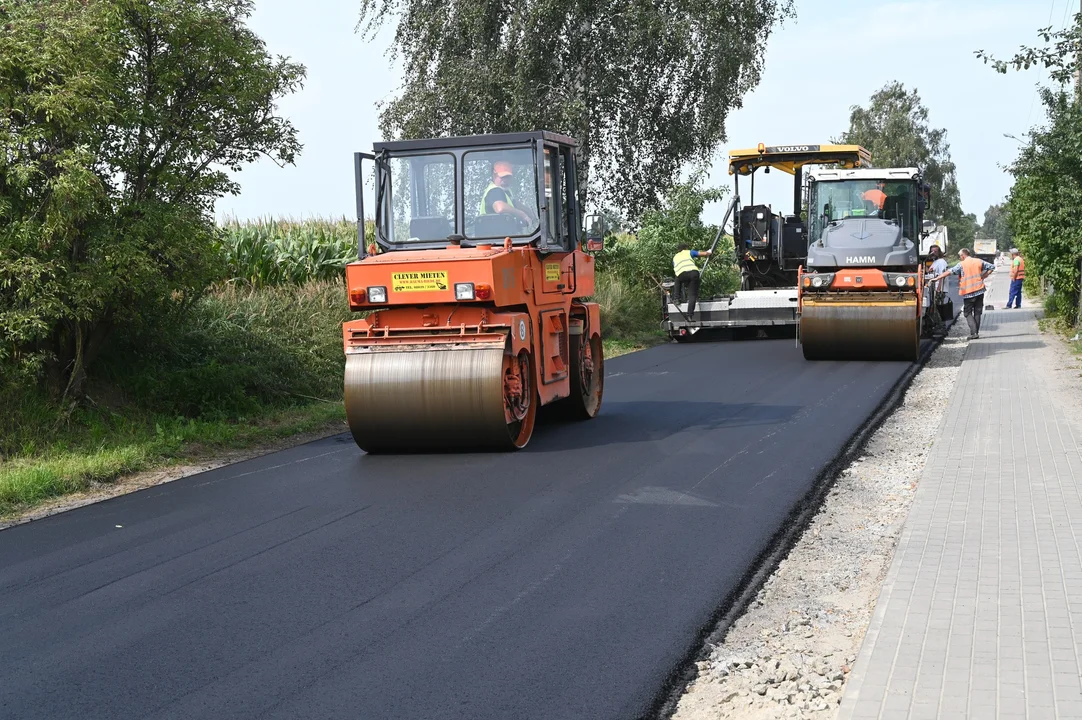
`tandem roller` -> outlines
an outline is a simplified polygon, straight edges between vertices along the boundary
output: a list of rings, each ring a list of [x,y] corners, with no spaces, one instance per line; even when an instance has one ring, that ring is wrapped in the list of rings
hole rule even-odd
[[[919,360],[925,274],[919,248],[931,189],[918,168],[861,168],[818,168],[809,173],[807,199],[809,226],[806,264],[798,270],[798,337],[806,360],[888,360],[912,362]]]
[[[350,310],[364,315],[342,325],[345,358],[344,399],[349,429],[358,447],[369,453],[522,449],[531,440],[539,407],[551,405],[565,409],[569,417],[587,419],[597,416],[602,402],[604,368],[599,305],[587,300],[594,292],[594,253],[603,248],[604,224],[597,214],[582,218],[577,198],[574,139],[548,131],[377,143],[372,154],[355,153],[359,258],[345,267]],[[364,160],[374,162],[377,199],[374,242],[366,246],[362,167]]]

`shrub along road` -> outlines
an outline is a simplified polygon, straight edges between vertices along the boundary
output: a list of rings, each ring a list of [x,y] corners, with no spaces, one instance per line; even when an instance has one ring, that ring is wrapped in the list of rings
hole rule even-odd
[[[833,458],[908,368],[908,363],[806,363],[792,340],[664,345],[609,362],[603,413],[591,422],[540,427],[522,453],[365,457],[347,436],[334,437],[0,531],[0,704],[11,717],[369,717],[426,718],[635,717],[653,707],[672,672],[698,646],[716,611]]]

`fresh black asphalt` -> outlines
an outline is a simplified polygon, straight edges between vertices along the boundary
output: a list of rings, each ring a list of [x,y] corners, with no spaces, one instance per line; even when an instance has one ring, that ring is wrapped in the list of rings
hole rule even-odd
[[[0,716],[14,718],[636,718],[652,707],[669,674],[685,658],[717,609],[848,438],[862,425],[907,368],[907,363],[806,362],[792,339],[663,346],[608,361],[603,413],[591,422],[541,425],[526,450],[515,453],[366,457],[345,434],[0,531]]]

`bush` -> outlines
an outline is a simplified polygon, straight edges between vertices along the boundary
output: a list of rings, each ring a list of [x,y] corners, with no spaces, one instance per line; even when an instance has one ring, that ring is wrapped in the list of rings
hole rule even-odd
[[[103,381],[121,388],[139,405],[154,411],[188,417],[242,417],[264,408],[303,403],[312,399],[341,400],[344,360],[340,325],[351,317],[342,280],[263,288],[227,286],[209,294],[173,330],[155,339],[138,336],[121,338],[104,364]]]
[[[1077,162],[1082,144],[1082,111],[1072,94],[1041,88],[1041,94],[1049,119],[1048,128],[1030,131],[1030,140],[1010,169],[1015,179],[1008,201],[1008,221],[1016,243],[1026,261],[1027,285],[1031,287],[1042,278],[1051,286],[1046,300],[1046,311],[1050,315],[1076,323],[1079,299],[1082,246],[1078,230],[1082,223],[1082,170]]]
[[[211,292],[192,305],[189,312],[172,317],[155,330],[149,327],[117,333],[87,389],[87,401],[58,424],[57,402],[33,384],[9,382],[0,387],[0,400],[6,412],[0,414],[0,456],[32,454],[40,450],[43,437],[53,446],[97,444],[107,437],[138,433],[145,424],[192,420],[243,422],[275,410],[310,404],[317,399],[341,403],[344,362],[340,324],[351,318],[343,282],[323,281],[303,285],[259,289],[229,286]]]
[[[275,102],[299,88],[304,68],[271,55],[245,23],[252,10],[247,0],[152,2],[125,0],[53,0],[0,4],[0,59],[0,94],[6,103],[0,128],[0,329],[3,372],[19,367],[39,379],[44,369],[52,392],[75,402],[83,395],[87,373],[115,330],[189,303],[204,290],[215,266],[213,202],[239,187],[227,174],[266,154],[290,164],[300,148],[293,125],[276,115]]]
[[[700,218],[706,202],[721,199],[722,191],[702,188],[696,177],[689,182],[676,186],[659,209],[646,214],[636,235],[611,236],[607,239],[605,248],[597,257],[597,298],[603,313],[602,323],[606,336],[613,338],[644,337],[658,333],[661,314],[661,282],[673,278],[672,260],[681,242],[696,250],[708,249],[716,237],[718,227],[704,224]],[[719,242],[701,284],[700,297],[705,298],[735,291],[739,284],[739,276],[734,263],[734,249],[731,237],[726,235]]]
[[[595,281],[596,291],[594,298],[600,306],[602,332],[604,339],[617,339],[636,344],[644,344],[659,338],[661,311],[661,300],[660,293],[651,294],[643,291],[642,286],[631,282],[614,273],[598,273]]]

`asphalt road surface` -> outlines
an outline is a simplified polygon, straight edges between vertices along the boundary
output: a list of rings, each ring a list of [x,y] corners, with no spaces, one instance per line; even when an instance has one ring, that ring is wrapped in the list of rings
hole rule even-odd
[[[117,498],[0,532],[0,716],[15,718],[635,718],[651,707],[667,678],[819,473],[875,408],[909,365],[905,363],[806,362],[792,340],[665,345],[608,362],[604,408],[593,422],[540,426],[526,450],[516,453],[367,457],[343,435]]]

